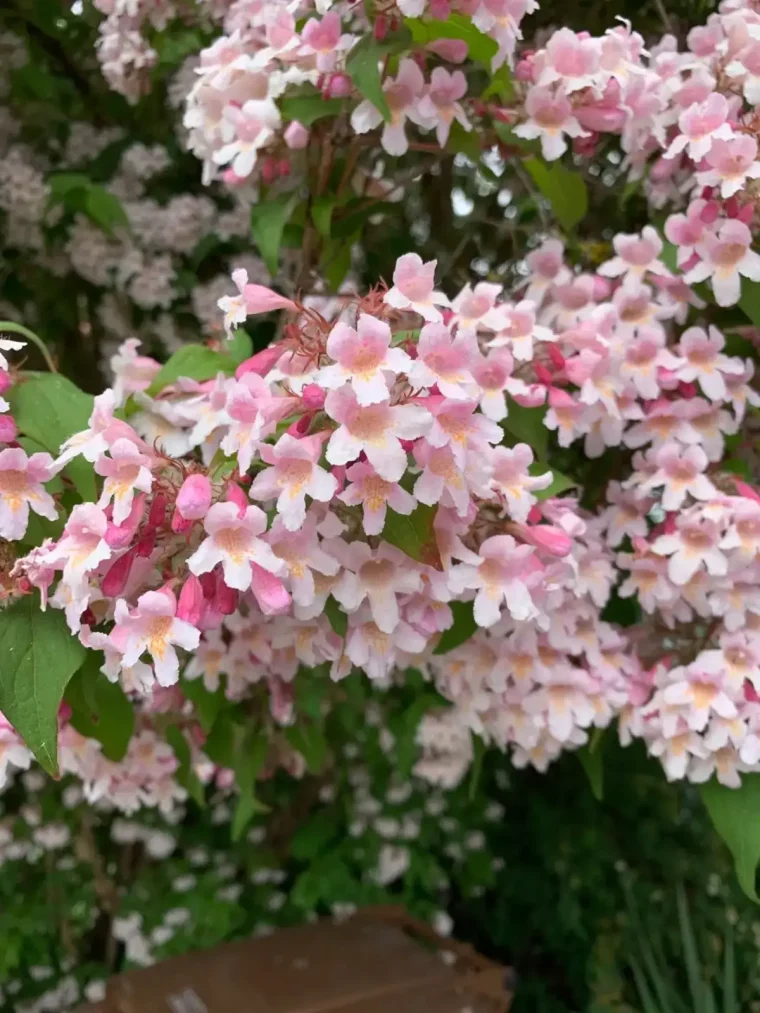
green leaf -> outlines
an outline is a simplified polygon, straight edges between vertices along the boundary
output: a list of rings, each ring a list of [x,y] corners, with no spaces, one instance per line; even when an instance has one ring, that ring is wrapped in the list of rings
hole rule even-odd
[[[384,50],[371,35],[366,35],[350,51],[346,64],[346,70],[359,92],[374,105],[386,122],[391,120],[391,112],[383,90],[380,67]]]
[[[677,887],[676,899],[682,946],[683,950],[694,1013],[707,1013],[705,1000],[706,996],[706,990],[700,967],[700,961],[688,906],[687,898],[683,884],[679,883]]]
[[[756,890],[756,872],[760,856],[760,774],[743,774],[741,787],[737,789],[725,787],[714,778],[700,787],[701,795],[715,828],[733,854],[738,881],[745,894],[755,902],[760,902]]]
[[[235,330],[231,340],[227,341],[224,346],[224,354],[228,355],[236,366],[240,364],[253,355],[253,342],[249,334],[242,327]]]
[[[406,26],[410,29],[413,41],[418,45],[425,46],[430,42],[443,38],[457,39],[467,42],[469,59],[482,63],[490,70],[492,61],[498,50],[498,43],[477,29],[467,17],[454,13],[444,20],[424,21],[412,18],[405,19]]]
[[[91,185],[86,194],[83,209],[90,219],[106,233],[111,234],[116,227],[129,228],[129,221],[126,213],[119,199],[100,185]]]
[[[183,679],[181,684],[184,696],[193,703],[195,712],[203,729],[207,734],[211,730],[225,702],[224,686],[220,684],[215,692],[211,692],[204,686],[202,677],[195,679]]]
[[[382,535],[383,539],[399,548],[404,553],[417,561],[439,570],[443,569],[434,529],[434,523],[438,507],[419,504],[410,515],[402,515],[388,508]]]
[[[230,374],[234,372],[237,363],[228,355],[214,351],[203,345],[197,344],[188,344],[180,347],[162,367],[154,378],[147,391],[151,397],[181,378],[203,381],[215,378],[219,372]]]
[[[453,625],[443,632],[434,653],[438,655],[450,652],[468,640],[477,631],[477,624],[474,619],[472,602],[452,601],[450,607],[454,617]]]
[[[577,482],[558,471],[547,466],[542,461],[534,461],[529,468],[529,473],[534,476],[540,476],[545,474],[549,470],[552,475],[552,482],[547,488],[534,490],[533,494],[539,502],[540,501],[557,496],[566,491],[577,486]]]
[[[473,130],[466,131],[457,121],[453,121],[446,146],[447,151],[464,154],[473,162],[478,163],[482,152],[480,138],[477,131]]]
[[[576,754],[587,775],[594,797],[600,803],[603,799],[603,790],[604,778],[602,742],[604,729],[597,728],[592,731],[589,743],[577,750]]]
[[[21,381],[10,388],[6,395],[19,430],[29,436],[54,456],[58,455],[62,443],[71,436],[88,428],[88,421],[93,409],[93,398],[80,390],[69,380],[59,374],[36,372],[26,372],[21,374]],[[66,466],[64,473],[68,476],[83,499],[91,501],[97,497],[93,466],[79,457]]]
[[[334,816],[326,810],[321,810],[299,826],[292,838],[290,846],[290,852],[297,861],[310,861],[316,858],[335,840],[338,830]]]
[[[340,637],[345,638],[347,627],[347,616],[337,601],[330,594],[326,601],[324,611],[335,633]]]
[[[332,213],[336,203],[336,199],[335,195],[324,195],[314,199],[311,206],[311,214],[318,233],[325,238],[330,238]]]
[[[542,407],[527,408],[510,399],[508,406],[508,416],[501,424],[510,436],[514,437],[514,441],[525,443],[532,448],[536,459],[545,459],[548,453],[549,431],[544,424],[546,409]]]
[[[585,216],[588,209],[588,194],[585,182],[580,174],[568,169],[558,162],[549,164],[538,158],[532,157],[525,160],[523,164],[544,196],[552,206],[553,213],[564,230],[570,232]]]
[[[233,841],[239,840],[251,818],[258,812],[267,810],[256,798],[254,792],[256,779],[266,759],[268,744],[264,732],[248,729],[238,751],[234,767],[240,795],[233,818],[231,834]]]
[[[260,203],[253,206],[251,210],[251,225],[253,237],[261,256],[272,276],[277,273],[279,265],[279,252],[285,227],[298,202],[298,194],[284,194],[278,197],[267,197]]]
[[[179,765],[176,772],[176,777],[179,784],[187,790],[189,795],[201,807],[205,806],[205,790],[203,785],[191,765],[191,754],[189,745],[179,726],[171,725],[166,730],[166,740],[173,749]]]
[[[322,769],[327,752],[327,743],[324,732],[316,723],[307,723],[303,722],[292,726],[286,729],[285,736],[290,745],[302,755],[310,772],[317,775]]]
[[[85,659],[86,650],[68,628],[63,612],[50,608],[42,613],[38,594],[23,597],[0,613],[0,710],[16,729],[45,770],[53,776],[58,775],[57,744],[57,716],[66,685]]]
[[[760,283],[751,281],[746,278],[741,278],[741,297],[738,305],[755,326],[760,326]]]
[[[513,78],[512,73],[508,65],[504,63],[491,77],[490,83],[480,97],[485,100],[495,97],[506,103],[512,100],[515,94]]]
[[[289,97],[279,100],[279,108],[284,120],[297,121],[306,127],[323,118],[338,116],[344,107],[344,99],[325,99],[318,93],[306,95]]]
[[[243,728],[235,722],[233,712],[224,712],[219,714],[204,744],[203,751],[213,762],[219,766],[230,769],[234,769],[238,753],[245,733]]]
[[[90,189],[91,181],[88,176],[80,173],[57,173],[48,177],[47,181],[50,191],[50,199],[52,204],[66,201],[69,196],[78,191],[84,191]]]
[[[88,651],[88,657],[69,682],[65,692],[65,699],[72,709],[71,723],[78,733],[101,742],[103,754],[109,759],[118,762],[125,756],[134,728],[134,710],[119,684],[110,682],[100,671],[104,660],[102,653]]]

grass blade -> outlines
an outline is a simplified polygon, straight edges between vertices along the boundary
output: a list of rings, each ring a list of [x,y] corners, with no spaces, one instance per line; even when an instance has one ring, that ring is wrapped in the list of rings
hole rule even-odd
[[[739,1013],[737,999],[734,940],[732,927],[730,926],[726,930],[724,957],[723,996],[723,1013]]]
[[[684,887],[682,883],[677,887],[677,908],[690,993],[692,998],[694,1013],[709,1013],[705,1008],[705,987],[701,977],[699,957],[689,912],[688,903]]]
[[[636,959],[631,956],[630,964],[634,979],[639,995],[642,1006],[643,1013],[672,1013],[672,1011],[666,1007],[658,1005],[655,1001],[649,988],[644,972]]]

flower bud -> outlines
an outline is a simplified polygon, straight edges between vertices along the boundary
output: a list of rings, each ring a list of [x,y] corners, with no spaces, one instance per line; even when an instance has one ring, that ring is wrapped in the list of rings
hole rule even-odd
[[[294,311],[298,308],[291,300],[264,286],[253,284],[245,284],[243,294],[245,299],[247,315],[253,315],[283,309]]]
[[[309,411],[317,411],[323,408],[325,401],[325,391],[317,384],[311,383],[304,386],[302,392],[302,396],[304,407]]]
[[[294,121],[289,124],[284,133],[284,139],[288,148],[292,150],[302,150],[308,146],[310,133],[309,130],[298,121]]]
[[[204,598],[203,587],[198,577],[194,575],[190,575],[185,582],[179,595],[176,616],[181,619],[197,627],[200,623],[204,609]]]
[[[134,551],[128,551],[113,563],[103,577],[101,588],[104,596],[108,598],[120,596],[127,584],[135,556]]]
[[[242,488],[234,482],[228,482],[226,489],[226,497],[227,501],[235,503],[238,509],[239,516],[243,516],[247,508],[250,504],[246,495]]]
[[[353,86],[351,80],[347,75],[338,73],[331,76],[326,89],[328,96],[332,98],[344,98],[351,94]]]
[[[176,502],[176,509],[182,519],[189,520],[203,519],[208,511],[211,504],[212,492],[211,484],[207,476],[202,474],[194,474],[186,478],[179,491]]]
[[[6,369],[0,369],[0,395],[5,393],[12,385],[12,381],[10,375]]]
[[[16,438],[18,431],[14,419],[8,414],[0,415],[0,442],[7,443],[13,442]]]

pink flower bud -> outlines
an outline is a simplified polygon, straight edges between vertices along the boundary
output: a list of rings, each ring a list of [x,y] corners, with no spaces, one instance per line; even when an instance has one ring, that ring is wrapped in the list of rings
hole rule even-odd
[[[135,557],[134,551],[129,551],[119,558],[110,567],[103,578],[101,588],[105,597],[116,597],[122,594],[127,583]]]
[[[572,550],[573,542],[569,535],[556,525],[541,524],[534,527],[525,527],[521,532],[526,541],[554,556],[563,557],[569,555]]]
[[[244,515],[247,508],[250,504],[246,495],[242,488],[234,482],[228,482],[226,489],[226,500],[236,504],[240,517]]]
[[[58,720],[63,723],[67,722],[70,720],[72,713],[72,708],[66,701],[62,701],[58,709]]]
[[[276,181],[278,174],[276,161],[270,157],[263,162],[261,166],[261,176],[264,183],[270,185]]]
[[[185,534],[193,528],[193,520],[183,518],[178,509],[175,509],[173,513],[170,525],[172,532],[176,534]]]
[[[718,202],[710,199],[703,209],[700,215],[700,219],[704,224],[711,225],[718,219],[720,209]]]
[[[202,519],[208,511],[211,504],[212,492],[211,484],[207,476],[202,474],[194,474],[186,478],[181,487],[177,496],[176,507],[182,518],[192,520]]]
[[[10,375],[7,370],[0,369],[0,394],[4,394],[12,385],[12,381]]]
[[[607,279],[596,274],[593,279],[593,284],[592,297],[594,301],[599,302],[607,300],[611,294],[612,288],[610,281]]]
[[[275,344],[264,349],[243,362],[236,368],[235,377],[238,380],[247,373],[252,372],[264,377],[273,367],[282,355],[283,351],[279,345]]]
[[[18,431],[14,420],[9,414],[0,415],[0,442],[7,443],[13,442],[16,438]]]
[[[204,599],[203,588],[197,576],[190,575],[185,582],[179,596],[176,614],[178,618],[188,622],[197,627],[200,623],[204,609]]]
[[[298,121],[294,121],[289,124],[284,133],[284,139],[288,148],[292,150],[302,150],[308,146],[310,133],[309,130]]]
[[[345,74],[338,73],[331,75],[327,85],[326,94],[331,98],[343,98],[348,96],[352,93],[353,85],[351,79]]]
[[[285,158],[279,161],[277,166],[279,174],[281,178],[287,178],[291,173],[291,163],[289,159]]]
[[[749,498],[756,502],[760,502],[760,493],[747,483],[739,479],[735,479],[735,485],[737,490],[742,497]]]
[[[159,493],[155,497],[150,507],[148,517],[148,525],[152,528],[157,528],[163,525],[166,515],[166,498],[163,493]]]
[[[430,0],[430,13],[432,17],[438,20],[446,20],[449,18],[451,11],[451,0]]]
[[[120,525],[115,525],[111,520],[112,506],[107,507],[105,512],[109,520],[105,535],[105,539],[110,548],[117,549],[124,548],[131,543],[143,517],[146,497],[143,493],[134,498],[130,513],[126,520]]]
[[[135,546],[135,551],[137,555],[143,558],[149,557],[155,547],[156,539],[156,534],[155,529],[150,529],[145,531]]]
[[[325,392],[318,384],[312,383],[304,386],[302,392],[302,396],[304,407],[309,411],[317,411],[323,408],[325,401]]]
[[[379,15],[376,19],[373,28],[373,36],[378,41],[382,41],[385,37],[387,33],[387,18],[383,15]]]
[[[224,582],[222,572],[218,568],[215,572],[215,590],[213,602],[213,607],[223,615],[230,615],[237,609],[239,593],[235,590],[228,587]]]
[[[247,177],[241,177],[236,174],[232,168],[229,168],[223,171],[223,180],[227,185],[234,186],[243,184],[247,181]]]
[[[253,284],[245,284],[243,291],[248,316],[283,309],[294,312],[297,308],[294,302],[264,286]]]

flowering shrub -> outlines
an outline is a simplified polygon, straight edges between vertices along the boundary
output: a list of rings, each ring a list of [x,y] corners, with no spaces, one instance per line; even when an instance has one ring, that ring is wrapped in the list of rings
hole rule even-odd
[[[760,785],[760,524],[754,324],[760,324],[760,257],[753,249],[758,151],[753,62],[760,17],[752,4],[728,0],[680,46],[670,34],[650,46],[626,23],[597,37],[560,27],[536,50],[523,44],[533,0],[399,0],[394,4],[209,2],[190,14],[174,4],[99,2],[98,58],[109,85],[133,103],[166,87],[160,56],[172,39],[205,47],[170,81],[170,99],[183,110],[175,160],[194,165],[212,195],[145,196],[173,159],[162,150],[132,144],[102,180],[56,171],[77,161],[53,144],[25,205],[14,197],[28,151],[16,144],[0,165],[0,202],[16,249],[63,248],[70,269],[98,288],[100,319],[127,300],[123,338],[136,328],[177,349],[163,365],[131,335],[111,357],[112,381],[94,400],[59,374],[47,348],[14,311],[3,330],[0,493],[4,611],[0,614],[2,761],[7,778],[32,762],[76,776],[87,801],[129,814],[153,806],[169,817],[188,795],[200,802],[213,787],[236,795],[232,834],[239,839],[261,807],[259,784],[279,772],[319,775],[329,760],[331,714],[356,680],[412,684],[417,774],[446,789],[459,785],[486,743],[508,752],[514,765],[544,771],[565,751],[579,751],[596,793],[601,791],[601,737],[613,724],[623,745],[640,738],[670,778],[699,782],[714,821],[736,855],[740,882],[753,897],[760,838],[742,815]],[[540,227],[509,265],[478,256],[456,271],[432,218],[393,243],[384,270],[373,271],[373,229],[402,207],[415,210],[434,180],[449,207],[471,200],[452,176],[458,166],[491,196],[508,170],[528,190]],[[578,236],[602,158],[627,177],[621,200],[647,200],[646,218],[634,232],[605,230],[601,246]],[[218,251],[232,282],[193,283],[206,233],[241,239],[249,217],[258,258],[234,249]],[[210,338],[206,344],[180,344],[176,326],[191,306]],[[18,337],[39,347],[52,371],[20,370]],[[102,131],[87,144],[109,145]]]

